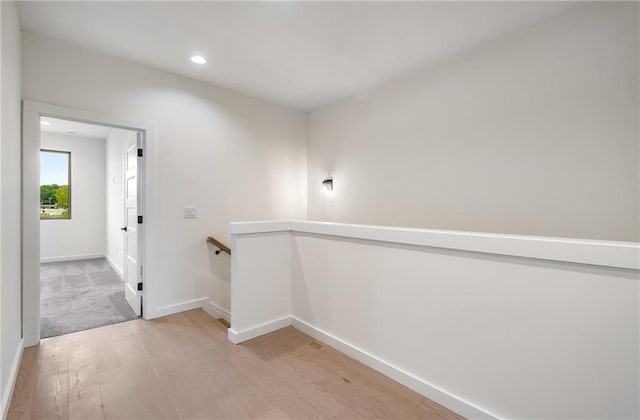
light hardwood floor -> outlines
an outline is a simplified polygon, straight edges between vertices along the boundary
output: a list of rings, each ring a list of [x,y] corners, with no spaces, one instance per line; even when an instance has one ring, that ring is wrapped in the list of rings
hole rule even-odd
[[[246,419],[253,418],[279,419],[334,418],[457,419],[461,417],[333,349],[290,327],[236,346],[227,340],[225,327],[201,310],[195,310],[150,321],[136,320],[42,340],[40,345],[25,349],[9,413],[8,419],[35,418],[111,419],[210,418]]]

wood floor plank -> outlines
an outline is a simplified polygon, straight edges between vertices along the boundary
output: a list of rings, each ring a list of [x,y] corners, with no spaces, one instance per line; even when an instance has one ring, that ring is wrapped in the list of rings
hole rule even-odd
[[[224,390],[227,385],[234,381],[226,381],[222,378],[230,378],[231,367],[225,369],[223,360],[215,360],[216,370],[211,366],[203,365],[193,361],[180,361],[173,359],[154,366],[157,376],[161,379],[178,414],[182,418],[188,417],[189,413],[193,412],[193,407],[202,407],[206,397],[215,392]],[[221,375],[224,368],[225,372]]]
[[[106,419],[121,419],[125,418],[142,419],[173,419],[178,417],[171,402],[166,389],[160,380],[151,369],[132,369],[128,367],[122,367],[100,372],[99,378]]]
[[[154,365],[170,360],[174,360],[174,356],[170,347],[166,345],[166,339],[160,334],[155,331],[146,329],[136,334],[140,342],[147,358],[153,366]]]
[[[236,346],[227,339],[227,328],[200,309],[149,321],[137,320],[42,340],[39,346],[25,349],[8,415],[9,419],[262,419],[356,419],[362,418],[417,419],[457,419],[461,417],[328,346],[291,327],[266,335]]]
[[[293,382],[276,373],[278,366],[263,362],[258,355],[251,351],[245,351],[230,356],[226,359],[242,376],[247,378],[257,388],[276,406],[290,417],[298,419],[305,418],[327,418],[344,408],[335,401],[331,400],[327,403],[326,398],[322,397],[315,401],[310,397],[313,391],[303,390],[304,384]]]
[[[247,380],[238,383],[234,383],[223,390],[211,394],[208,398],[208,403],[209,413],[217,418],[228,419],[257,419],[261,418],[267,413],[272,411],[274,407],[259,389],[252,384]]]
[[[98,371],[95,365],[91,364],[84,364],[76,366],[72,361],[68,372],[69,386],[69,401],[74,402],[97,395],[100,396],[100,387],[98,379]]]
[[[73,401],[69,400],[69,419],[90,419],[95,420],[106,419],[101,394],[97,393]]]
[[[69,353],[66,348],[64,338],[54,338],[41,340],[37,353],[38,355],[38,365],[39,373],[43,375],[59,372],[67,369],[69,361]]]
[[[324,346],[318,350],[313,346],[309,345],[297,348],[294,352],[296,357],[302,360],[309,361],[320,366],[346,381],[359,385],[371,387],[383,390],[388,393],[395,394],[405,399],[414,404],[420,403],[424,397],[417,393],[359,362],[347,357],[338,351],[328,346]]]
[[[457,419],[461,420],[465,418],[463,417],[451,412],[451,411],[444,407],[427,398],[423,397],[423,399],[419,402],[418,406],[427,413],[426,416],[430,419]]]
[[[346,407],[350,407],[363,416],[369,418],[391,418],[414,419],[424,418],[424,413],[417,405],[411,404],[404,404],[392,395],[377,389],[354,384],[332,375],[320,384],[321,388],[326,392],[342,403]]]
[[[38,361],[39,357],[39,347],[31,347],[24,350],[21,364],[16,382],[12,400],[8,413],[8,418],[19,419],[27,419],[32,417],[32,413],[33,401],[39,377],[38,375],[40,366]]]
[[[32,416],[35,418],[44,418],[61,419],[68,418],[68,393],[69,379],[68,370],[64,369],[53,373],[49,372],[39,377],[38,383],[32,403]]]

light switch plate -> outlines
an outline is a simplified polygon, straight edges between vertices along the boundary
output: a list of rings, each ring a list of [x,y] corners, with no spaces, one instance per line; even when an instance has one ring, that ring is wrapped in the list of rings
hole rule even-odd
[[[184,218],[196,218],[196,208],[194,207],[184,207]]]

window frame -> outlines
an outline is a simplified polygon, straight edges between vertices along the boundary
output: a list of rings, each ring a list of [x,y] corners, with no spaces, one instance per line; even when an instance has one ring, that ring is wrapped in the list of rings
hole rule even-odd
[[[67,186],[68,188],[68,217],[45,217],[43,218],[40,214],[40,220],[71,220],[72,218],[72,180],[71,176],[72,174],[71,162],[72,152],[70,151],[58,150],[41,148],[40,153],[44,152],[51,153],[57,153],[64,154],[68,155],[68,172],[67,170],[68,182]],[[40,168],[41,171],[41,165]]]

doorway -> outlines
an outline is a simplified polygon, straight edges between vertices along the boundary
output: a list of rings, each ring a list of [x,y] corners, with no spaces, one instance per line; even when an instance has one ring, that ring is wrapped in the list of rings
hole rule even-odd
[[[22,230],[23,252],[23,333],[26,346],[37,344],[39,339],[111,324],[144,316],[143,270],[145,233],[142,225],[145,194],[144,153],[149,129],[119,123],[103,116],[82,111],[25,101],[23,108],[23,212]]]
[[[137,318],[141,314],[139,292],[130,285],[131,272],[137,271],[137,225],[127,222],[127,214],[132,211],[137,214],[137,132],[55,118],[40,117],[40,322],[41,326],[40,339],[112,324]]]

